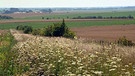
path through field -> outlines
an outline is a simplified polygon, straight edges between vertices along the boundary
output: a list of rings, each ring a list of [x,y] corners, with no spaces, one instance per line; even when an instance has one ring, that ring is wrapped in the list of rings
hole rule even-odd
[[[33,36],[29,34],[25,34],[19,31],[12,29],[10,29],[11,34],[13,35],[16,40],[20,42],[23,41],[27,40],[28,38],[32,38]]]

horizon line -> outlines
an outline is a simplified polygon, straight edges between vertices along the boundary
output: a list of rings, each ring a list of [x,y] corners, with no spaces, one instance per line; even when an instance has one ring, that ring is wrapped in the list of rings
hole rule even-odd
[[[65,7],[67,6],[64,7],[60,6],[62,7],[57,6],[59,7],[0,7],[1,8],[118,8],[131,7],[135,7],[135,5],[133,6],[107,6],[97,7],[99,6],[95,7],[86,7],[88,6],[84,7],[76,7],[78,6],[72,7]]]

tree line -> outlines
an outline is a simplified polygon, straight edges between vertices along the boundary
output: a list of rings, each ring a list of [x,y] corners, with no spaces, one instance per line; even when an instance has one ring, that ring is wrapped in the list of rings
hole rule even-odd
[[[130,15],[128,16],[114,16],[116,17],[111,16],[107,17],[99,16],[89,16],[83,17],[79,16],[77,17],[73,17],[73,19],[134,19],[134,17]]]
[[[8,16],[4,16],[0,15],[0,19],[13,19],[13,17]]]

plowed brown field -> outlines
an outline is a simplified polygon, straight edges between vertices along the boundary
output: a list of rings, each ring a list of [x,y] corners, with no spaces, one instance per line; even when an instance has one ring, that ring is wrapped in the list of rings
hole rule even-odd
[[[86,27],[76,28],[72,28],[72,30],[76,32],[77,36],[80,38],[85,38],[97,40],[102,40],[113,41],[117,40],[121,37],[126,36],[126,38],[135,42],[135,25],[121,25],[117,26],[119,25],[116,25],[112,26],[96,26]]]

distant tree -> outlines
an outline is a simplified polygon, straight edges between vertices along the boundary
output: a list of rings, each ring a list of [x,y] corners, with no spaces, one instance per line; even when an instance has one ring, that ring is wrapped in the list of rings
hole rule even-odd
[[[49,20],[48,16],[46,19]]]
[[[4,16],[0,15],[0,19],[13,19],[13,17],[8,16]]]
[[[6,10],[2,13],[6,14],[15,13],[13,12],[17,12],[21,11],[17,8],[11,8],[8,10]]]
[[[53,11],[50,9],[48,9],[48,12],[51,13]]]
[[[100,19],[104,18],[101,16],[96,17],[99,19]]]
[[[134,17],[130,15],[127,17],[130,19],[134,19]]]
[[[44,17],[41,18],[44,19]]]
[[[69,19],[69,16],[67,16],[67,19]]]
[[[19,12],[19,9],[17,8],[10,8],[10,10],[13,14],[15,12]]]
[[[53,11],[50,9],[42,9],[41,11],[45,13],[47,12],[50,13]]]

